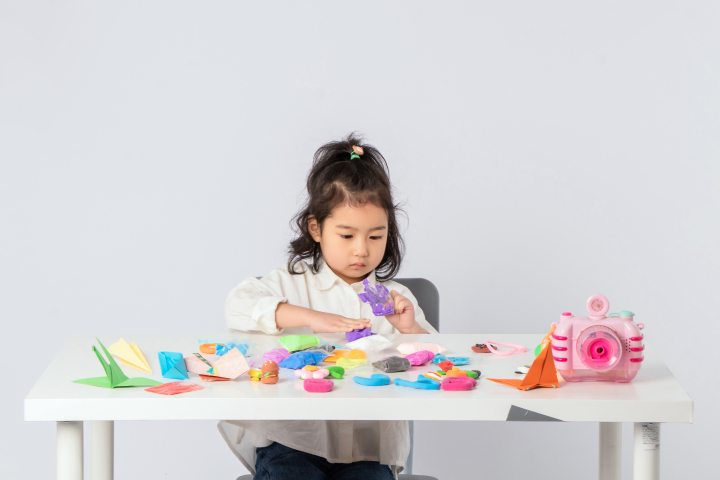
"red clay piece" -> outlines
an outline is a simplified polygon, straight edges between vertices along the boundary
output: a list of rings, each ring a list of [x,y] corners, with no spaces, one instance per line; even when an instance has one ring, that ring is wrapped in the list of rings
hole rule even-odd
[[[437,366],[443,370],[445,372],[449,371],[454,365],[454,363],[446,360],[438,363]]]

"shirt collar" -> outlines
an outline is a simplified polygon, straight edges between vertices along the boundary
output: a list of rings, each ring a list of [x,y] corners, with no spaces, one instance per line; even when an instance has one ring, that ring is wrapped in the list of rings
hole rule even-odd
[[[319,260],[319,268],[317,273],[312,275],[315,283],[315,287],[320,290],[328,290],[337,282],[343,282],[327,265],[322,256]],[[370,283],[376,283],[375,271],[374,270],[370,272],[367,278]],[[363,290],[362,282],[356,283],[354,288],[357,289]]]

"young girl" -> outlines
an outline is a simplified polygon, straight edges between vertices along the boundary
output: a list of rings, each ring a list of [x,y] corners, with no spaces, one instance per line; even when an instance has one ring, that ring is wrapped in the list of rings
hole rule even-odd
[[[294,219],[298,235],[290,244],[288,265],[274,270],[260,280],[250,276],[230,292],[226,304],[226,319],[230,330],[253,331],[268,334],[301,334],[349,332],[354,329],[369,328],[376,333],[437,333],[426,320],[414,297],[407,288],[391,280],[400,269],[403,243],[397,224],[387,163],[378,150],[351,135],[341,141],[328,143],[317,150],[307,180],[308,202]],[[346,479],[382,480],[395,478],[407,459],[410,443],[408,423],[404,421],[221,421],[218,426],[226,441],[246,467],[255,474],[255,479]],[[370,306],[360,301],[358,295],[363,292],[362,281],[367,278],[372,283],[381,283],[391,291],[396,313],[382,317],[374,317]]]

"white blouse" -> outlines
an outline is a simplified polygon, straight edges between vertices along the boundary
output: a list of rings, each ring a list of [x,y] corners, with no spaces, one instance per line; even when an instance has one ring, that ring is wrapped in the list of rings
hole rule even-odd
[[[263,447],[277,442],[294,449],[323,457],[333,463],[349,463],[357,461],[376,461],[390,466],[395,474],[401,471],[409,453],[410,445],[408,421],[363,421],[249,420],[245,421],[220,421],[218,427],[225,441],[248,470],[255,475],[256,447]],[[295,269],[303,274],[291,275],[285,266],[274,270],[260,280],[250,276],[231,291],[226,302],[226,320],[230,331],[259,332],[270,334],[313,334],[309,327],[279,329],[275,322],[275,310],[281,302],[356,319],[372,318],[372,332],[382,334],[400,333],[384,317],[373,317],[371,306],[360,301],[358,295],[364,288],[361,282],[349,285],[341,279],[321,260],[319,271],[315,275],[304,261],[299,262]],[[413,304],[417,323],[429,333],[438,333],[427,321],[414,296],[405,286],[393,281],[380,283],[406,297]],[[367,278],[372,283],[377,283],[374,270]]]

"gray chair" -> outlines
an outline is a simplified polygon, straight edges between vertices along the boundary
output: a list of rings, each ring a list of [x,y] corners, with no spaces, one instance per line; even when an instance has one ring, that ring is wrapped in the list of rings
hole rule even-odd
[[[423,311],[428,322],[439,332],[439,292],[433,283],[426,279],[422,278],[398,278],[394,280],[403,285],[409,289],[417,299],[418,304]],[[411,443],[410,451],[405,468],[406,474],[399,474],[399,480],[438,480],[434,477],[421,475],[413,475],[414,443],[414,421],[410,421],[409,424]],[[252,480],[253,475],[244,475],[237,478],[237,480]]]

